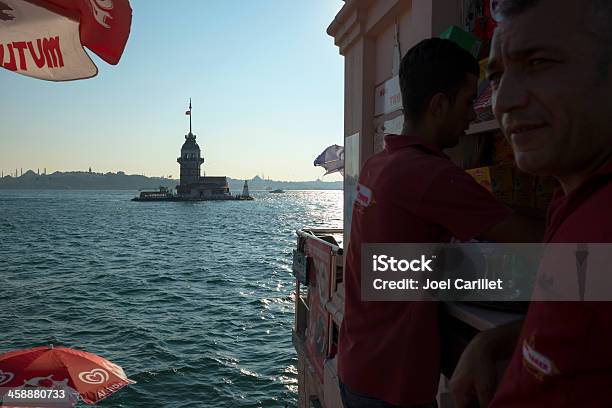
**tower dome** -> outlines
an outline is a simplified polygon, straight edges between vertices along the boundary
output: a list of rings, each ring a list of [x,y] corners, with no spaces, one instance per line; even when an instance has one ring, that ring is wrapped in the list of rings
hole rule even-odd
[[[201,151],[199,146],[196,141],[196,135],[192,134],[191,117],[191,100],[190,102],[189,109],[186,113],[190,118],[190,128],[189,132],[185,137],[185,141],[181,148],[181,155],[176,161],[180,164],[180,187],[185,187],[190,184],[198,183],[200,179],[201,173],[200,167],[204,160],[201,156]]]

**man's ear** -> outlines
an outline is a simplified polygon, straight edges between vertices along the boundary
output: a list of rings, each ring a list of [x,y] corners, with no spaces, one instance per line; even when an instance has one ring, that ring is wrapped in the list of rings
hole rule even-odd
[[[450,104],[448,97],[446,94],[440,92],[433,95],[430,101],[429,108],[431,115],[435,118],[439,118],[445,115],[449,108]]]

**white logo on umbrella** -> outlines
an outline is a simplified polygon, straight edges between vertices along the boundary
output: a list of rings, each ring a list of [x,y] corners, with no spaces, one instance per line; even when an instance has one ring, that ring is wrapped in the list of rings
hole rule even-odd
[[[14,374],[10,372],[3,372],[1,369],[0,372],[0,386],[9,382],[14,378]]]
[[[107,29],[111,27],[106,21],[106,19],[112,19],[112,14],[108,11],[113,9],[113,0],[90,0],[90,4],[91,4],[94,17],[99,24]]]
[[[101,384],[109,380],[109,375],[104,369],[97,368],[87,372],[81,372],[78,376],[81,381],[85,383],[92,384]]]

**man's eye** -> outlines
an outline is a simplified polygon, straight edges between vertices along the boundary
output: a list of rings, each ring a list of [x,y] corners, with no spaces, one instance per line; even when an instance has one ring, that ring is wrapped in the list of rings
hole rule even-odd
[[[533,67],[540,66],[547,63],[551,62],[553,60],[542,58],[533,58],[528,61],[529,65],[529,66]]]

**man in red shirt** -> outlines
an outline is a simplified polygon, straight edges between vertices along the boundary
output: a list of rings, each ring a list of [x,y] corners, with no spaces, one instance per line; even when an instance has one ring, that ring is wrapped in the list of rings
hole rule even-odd
[[[579,268],[578,255],[580,251],[588,256],[588,243],[612,243],[612,126],[610,121],[612,82],[612,2],[603,0],[505,0],[501,5],[502,22],[496,32],[487,74],[493,85],[494,112],[513,148],[517,164],[522,170],[541,175],[554,175],[561,185],[549,209],[545,242],[551,244],[572,243],[576,250],[576,265],[573,271],[546,268],[546,256],[541,264],[540,275],[549,277],[546,281],[536,280],[536,294],[544,285],[550,289],[571,278],[575,280]],[[467,407],[476,396],[481,406],[502,407],[612,407],[612,302],[550,302],[536,301],[531,304],[517,342],[517,326],[480,333],[468,347],[457,367],[451,383],[459,407]],[[511,355],[511,362],[496,392],[493,361]]]
[[[470,176],[451,162],[442,150],[456,145],[475,116],[473,106],[480,66],[470,54],[451,41],[439,39],[428,39],[413,47],[401,61],[400,75],[405,121],[403,134],[386,136],[384,150],[370,158],[362,167],[353,210],[350,243],[347,250],[345,280],[345,311],[339,339],[338,364],[343,400],[346,407],[434,407],[440,370],[440,345],[437,314],[438,302],[419,302],[361,301],[361,244],[374,243],[429,243],[448,242],[453,236],[465,241],[481,235],[495,241],[512,242],[530,241],[538,233],[527,221],[515,216]]]

